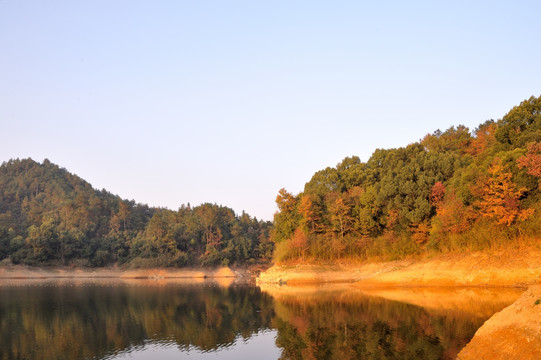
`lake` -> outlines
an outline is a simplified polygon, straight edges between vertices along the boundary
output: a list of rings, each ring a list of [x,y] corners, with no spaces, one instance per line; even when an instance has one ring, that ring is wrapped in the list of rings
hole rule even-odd
[[[280,286],[259,287],[246,284],[221,284],[211,281],[202,281],[197,284],[179,280],[65,280],[0,280],[0,359],[258,359],[452,359],[465,346],[485,320],[517,299],[522,290],[461,288],[449,289],[359,289],[347,284],[296,287]]]

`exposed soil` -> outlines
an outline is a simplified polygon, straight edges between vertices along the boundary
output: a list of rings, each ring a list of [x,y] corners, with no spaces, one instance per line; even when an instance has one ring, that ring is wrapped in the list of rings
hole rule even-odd
[[[462,254],[447,254],[425,259],[412,259],[388,262],[352,263],[339,263],[331,265],[322,265],[304,264],[292,266],[273,266],[258,277],[258,283],[285,283],[290,284],[332,282],[355,282],[359,287],[374,286],[490,286],[519,286],[526,287],[533,284],[541,284],[541,250],[536,248],[530,249],[509,249],[494,251],[477,252]]]
[[[471,342],[458,354],[457,360],[482,360],[515,359],[520,360],[541,359],[541,286],[532,286],[515,302],[485,322],[483,326],[479,328]]]

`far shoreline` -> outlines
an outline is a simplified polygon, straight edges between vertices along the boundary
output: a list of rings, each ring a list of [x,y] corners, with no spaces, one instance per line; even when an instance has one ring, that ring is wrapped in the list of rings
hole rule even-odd
[[[6,266],[0,266],[0,281],[4,280],[47,279],[203,279],[226,278],[255,278],[257,271],[249,267],[225,267],[205,268],[201,267],[169,268],[129,269],[123,269],[119,267],[102,267],[98,268],[68,267],[38,267],[22,265],[10,265]]]

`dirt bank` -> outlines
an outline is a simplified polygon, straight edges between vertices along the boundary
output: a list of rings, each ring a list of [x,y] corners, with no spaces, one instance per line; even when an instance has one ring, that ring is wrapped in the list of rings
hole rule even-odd
[[[541,359],[541,286],[532,286],[514,303],[492,317],[484,323],[467,346],[459,353],[457,359],[462,360],[472,360],[525,359]]]
[[[258,283],[285,283],[289,284],[331,282],[355,282],[359,286],[487,286],[526,286],[534,284],[541,284],[541,250],[537,248],[509,249],[494,251],[475,252],[463,254],[445,254],[430,258],[414,259],[386,262],[376,262],[352,264],[344,263],[329,265],[315,265],[305,264],[293,266],[273,266],[258,277]]]

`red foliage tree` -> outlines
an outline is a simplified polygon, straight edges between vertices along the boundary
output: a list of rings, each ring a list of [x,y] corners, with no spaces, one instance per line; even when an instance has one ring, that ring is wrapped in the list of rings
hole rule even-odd
[[[523,156],[517,159],[517,163],[519,168],[527,168],[527,173],[533,176],[541,178],[541,142],[535,142],[528,145],[526,155]]]
[[[433,186],[431,190],[431,192],[430,199],[433,205],[437,207],[440,205],[444,198],[445,194],[445,188],[444,184],[438,181]]]

